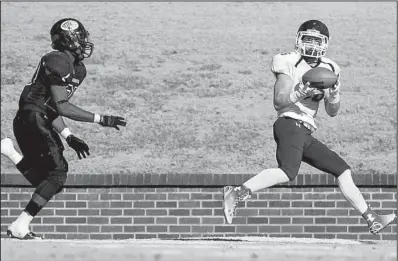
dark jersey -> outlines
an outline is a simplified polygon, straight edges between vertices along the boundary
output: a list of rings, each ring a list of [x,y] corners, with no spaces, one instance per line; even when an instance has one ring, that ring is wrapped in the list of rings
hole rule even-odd
[[[72,97],[76,89],[83,81],[86,76],[86,70],[85,65],[81,62],[77,64],[74,64],[73,60],[65,53],[57,51],[53,51],[43,56],[34,74],[30,83],[26,85],[20,97],[19,104],[20,110],[32,110],[42,112],[52,119],[56,118],[58,115],[55,105],[52,99],[50,86],[57,85],[66,88],[68,95],[68,100]]]

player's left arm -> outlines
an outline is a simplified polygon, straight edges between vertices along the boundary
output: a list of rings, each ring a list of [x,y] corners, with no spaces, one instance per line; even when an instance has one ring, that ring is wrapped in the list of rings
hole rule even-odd
[[[325,105],[325,109],[327,113],[330,117],[334,117],[337,115],[340,108],[340,89],[341,85],[340,76],[340,69],[338,65],[334,64],[335,69],[335,73],[337,74],[338,79],[336,84],[325,92],[325,100],[324,98]]]

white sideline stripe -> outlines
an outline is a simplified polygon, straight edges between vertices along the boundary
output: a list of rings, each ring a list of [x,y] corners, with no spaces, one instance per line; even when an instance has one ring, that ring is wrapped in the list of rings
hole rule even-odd
[[[145,244],[149,243],[154,244],[185,244],[210,244],[235,243],[239,244],[246,243],[265,243],[290,244],[288,243],[311,244],[348,245],[356,245],[367,244],[362,242],[354,240],[338,239],[326,239],[304,238],[288,238],[256,237],[207,237],[205,238],[193,238],[171,239],[135,239],[113,240],[87,240],[55,239],[33,240],[22,241],[17,239],[0,238],[2,241],[5,240],[30,243],[31,242],[39,243],[58,242],[66,243],[89,244],[93,244],[93,242],[100,242],[101,244]],[[376,244],[388,243],[386,241],[376,240],[374,241],[370,240],[365,240],[368,242],[370,241]],[[236,241],[241,240],[243,241]]]

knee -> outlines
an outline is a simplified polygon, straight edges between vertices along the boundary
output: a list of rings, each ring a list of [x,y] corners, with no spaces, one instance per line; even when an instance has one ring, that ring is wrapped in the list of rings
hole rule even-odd
[[[340,171],[339,174],[335,175],[337,179],[347,178],[351,178],[352,180],[352,173],[350,168],[345,169],[344,171]]]
[[[294,180],[297,177],[298,173],[298,168],[293,167],[289,166],[281,166],[280,169],[285,173],[289,180],[290,181]]]
[[[65,171],[55,170],[53,171],[49,171],[48,181],[57,187],[62,187],[65,183],[67,179],[67,172]]]

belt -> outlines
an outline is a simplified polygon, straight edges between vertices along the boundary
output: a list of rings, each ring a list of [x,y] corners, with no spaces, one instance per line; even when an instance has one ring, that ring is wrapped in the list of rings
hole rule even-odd
[[[316,128],[315,128],[311,125],[309,123],[305,122],[304,121],[289,117],[284,117],[287,118],[292,119],[299,123],[299,124],[303,126],[310,131],[311,131],[311,133],[315,132],[316,130]]]

